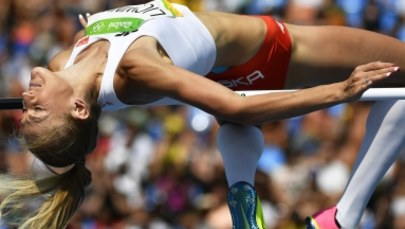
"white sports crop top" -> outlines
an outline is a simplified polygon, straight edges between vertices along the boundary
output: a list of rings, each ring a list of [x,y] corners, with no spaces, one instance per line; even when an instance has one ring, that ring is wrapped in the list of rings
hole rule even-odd
[[[201,75],[205,75],[210,72],[214,64],[216,56],[216,48],[215,43],[210,33],[197,17],[185,6],[170,3],[165,0],[155,0],[145,4],[137,5],[130,5],[98,13],[93,15],[88,18],[88,25],[86,29],[86,35],[77,42],[65,67],[66,68],[74,64],[76,57],[87,47],[93,43],[102,39],[107,39],[110,43],[110,47],[98,98],[98,102],[103,110],[117,110],[125,108],[132,105],[122,103],[117,97],[113,87],[113,80],[118,65],[129,46],[138,38],[142,36],[150,36],[155,38],[165,50],[174,64],[185,69]],[[146,105],[162,105],[178,104],[180,103],[167,97],[156,102]]]

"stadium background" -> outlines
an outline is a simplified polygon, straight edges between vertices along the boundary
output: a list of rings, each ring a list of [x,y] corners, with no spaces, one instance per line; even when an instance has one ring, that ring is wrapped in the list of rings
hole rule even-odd
[[[163,229],[169,228],[194,229],[221,229],[230,228],[230,218],[226,204],[227,188],[221,158],[216,148],[215,135],[218,126],[212,117],[194,108],[187,106],[145,108],[135,108],[114,114],[107,113],[100,119],[100,139],[97,149],[88,157],[87,165],[92,171],[93,183],[87,190],[86,200],[72,220],[69,228],[100,229],[136,229],[140,228]],[[255,184],[262,199],[267,224],[269,228],[291,229],[303,228],[303,219],[308,215],[337,201],[346,183],[364,132],[364,125],[371,103],[359,102],[337,106],[292,119],[270,123],[263,126],[266,147],[260,162]],[[40,65],[44,66],[55,53],[72,43],[74,34],[81,28],[77,18],[78,13],[94,12],[132,3],[128,0],[0,0],[0,97],[19,97],[27,84],[31,67]],[[248,14],[271,14],[287,22],[302,24],[325,24],[344,25],[363,28],[390,35],[405,41],[405,0],[188,0],[176,2],[188,5],[194,10],[218,10]],[[370,201],[360,228],[405,228],[405,160],[401,156],[387,174]],[[0,171],[19,176],[30,174],[38,175],[44,172],[33,166],[33,158],[17,142],[14,136],[21,111],[1,111],[0,116]],[[292,74],[342,74],[349,70],[313,69],[307,66],[297,66]],[[1,223],[0,228],[8,228]]]

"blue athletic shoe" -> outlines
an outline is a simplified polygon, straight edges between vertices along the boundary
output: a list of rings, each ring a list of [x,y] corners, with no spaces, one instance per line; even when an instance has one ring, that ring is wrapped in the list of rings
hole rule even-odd
[[[266,229],[262,211],[261,204],[256,192],[255,188],[247,182],[238,182],[231,186],[228,195],[228,205],[231,213],[233,225],[233,229]]]

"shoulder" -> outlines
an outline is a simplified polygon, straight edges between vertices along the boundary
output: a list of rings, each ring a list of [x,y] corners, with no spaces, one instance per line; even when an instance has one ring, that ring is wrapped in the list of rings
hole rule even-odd
[[[121,67],[128,69],[129,68],[137,66],[149,66],[166,60],[164,59],[169,57],[167,55],[164,51],[160,45],[155,38],[147,36],[143,36],[135,41],[128,49],[124,55],[121,61]],[[170,60],[165,61],[170,63]]]
[[[62,70],[65,66],[72,52],[74,46],[78,40],[84,36],[84,30],[81,30],[76,33],[76,34],[73,41],[73,45],[61,51],[52,57],[48,64],[48,68],[54,71]]]
[[[114,87],[119,98],[126,103],[131,104],[138,104],[149,103],[155,100],[168,95],[169,91],[173,90],[175,80],[180,77],[172,77],[173,74],[170,74],[172,65],[167,63],[160,55],[157,47],[150,44],[146,41],[145,43],[141,42],[141,45],[135,45],[129,48],[121,60],[119,67],[117,70],[117,77],[114,78]]]
[[[65,66],[71,54],[72,50],[72,48],[69,48],[58,53],[54,56],[51,59],[48,64],[48,68],[53,71],[58,71],[64,69]]]
[[[137,84],[151,85],[156,83],[151,83],[155,78],[158,74],[163,80],[162,72],[167,71],[165,62],[159,53],[157,41],[150,37],[141,37],[129,47],[120,62],[117,73],[120,75],[120,79],[126,82],[137,82]]]

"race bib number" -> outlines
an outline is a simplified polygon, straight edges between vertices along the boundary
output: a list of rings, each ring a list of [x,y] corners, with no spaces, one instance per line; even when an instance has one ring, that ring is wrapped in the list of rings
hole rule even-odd
[[[124,6],[95,14],[89,17],[88,25],[85,31],[85,35],[95,35],[102,34],[119,33],[132,32],[137,31],[142,24],[146,21],[156,18],[161,17],[175,17],[182,16],[180,12],[176,9],[166,0],[155,0],[145,4]]]

